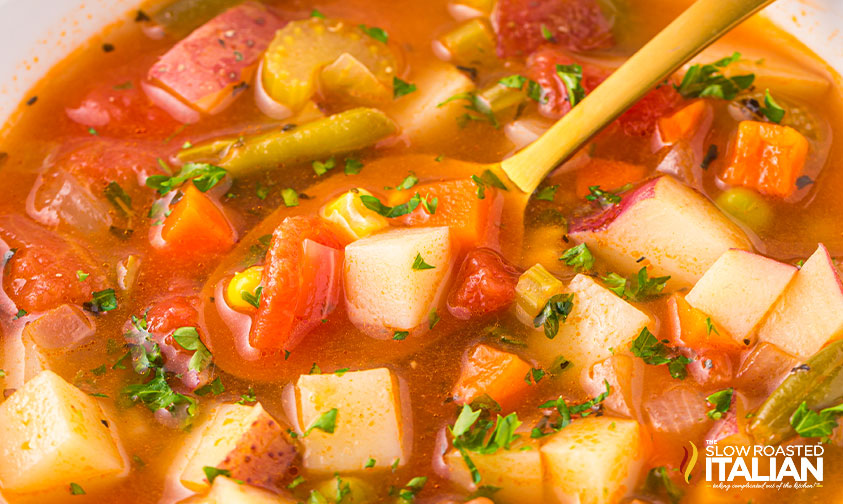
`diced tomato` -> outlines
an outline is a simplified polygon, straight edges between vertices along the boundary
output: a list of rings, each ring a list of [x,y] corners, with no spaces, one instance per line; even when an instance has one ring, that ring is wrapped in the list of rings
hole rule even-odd
[[[0,236],[12,248],[17,249],[6,265],[3,277],[5,291],[18,308],[30,313],[48,310],[63,304],[81,304],[91,301],[93,292],[106,288],[106,283],[100,267],[85,249],[78,245],[38,226],[24,217],[17,215],[0,215]],[[78,271],[89,274],[82,282],[77,276]]]
[[[675,143],[680,140],[689,138],[693,136],[706,116],[710,114],[711,108],[705,100],[701,99],[692,102],[671,115],[658,119],[658,125],[661,141],[668,145]]]
[[[138,175],[160,173],[156,153],[135,142],[95,137],[66,142],[57,153],[53,166],[65,170],[88,184],[102,186],[91,192],[98,193],[111,181],[117,181],[127,192],[137,185]]]
[[[682,104],[682,97],[671,84],[663,84],[650,91],[619,117],[617,121],[625,134],[633,136],[648,136],[654,134],[659,119],[670,114]]]
[[[264,266],[259,307],[255,316],[250,337],[251,346],[266,351],[291,350],[308,332],[321,323],[339,302],[342,258],[342,244],[322,220],[316,217],[295,216],[286,218],[274,231]]]
[[[218,112],[238,95],[238,85],[249,81],[259,60],[278,29],[286,23],[261,3],[248,1],[226,11],[212,19],[175,45],[154,64],[148,74],[149,79],[160,84],[186,102],[205,112]]]
[[[115,77],[110,77],[89,92],[77,107],[67,107],[66,114],[71,120],[87,128],[93,128],[97,135],[112,135],[117,137],[136,136],[167,136],[181,125],[162,109],[154,105],[141,90],[138,82],[123,77],[119,74]]]
[[[529,384],[525,381],[525,377],[532,367],[517,356],[513,354],[496,349],[487,345],[482,344],[477,346],[468,358],[463,367],[461,375],[453,391],[453,396],[458,404],[467,404],[484,395],[488,395],[504,409],[508,409],[512,407],[520,395],[524,393]]]
[[[545,116],[556,119],[565,115],[571,108],[568,98],[567,88],[558,75],[556,69],[558,65],[568,65],[576,63],[571,57],[556,47],[545,45],[530,55],[527,61],[527,75],[537,82],[545,90],[547,101],[539,106],[540,112]],[[591,65],[581,64],[583,71],[582,86],[586,93],[590,92],[601,83],[608,73]]]
[[[193,185],[188,184],[182,197],[172,208],[171,214],[166,218],[160,235],[167,244],[166,250],[189,255],[226,252],[233,246],[236,238],[235,233],[230,222],[222,211],[208,195],[201,192]]]
[[[520,273],[516,267],[511,264],[498,253],[490,249],[482,248],[470,251],[466,256],[462,264],[455,284],[448,298],[448,309],[454,317],[464,320],[477,316],[481,316],[505,309],[512,304],[515,298],[515,289]]]
[[[498,224],[502,210],[502,201],[498,191],[492,187],[485,187],[483,200],[477,197],[477,186],[471,179],[465,178],[418,185],[409,190],[392,192],[388,199],[390,207],[405,203],[416,193],[430,201],[437,197],[438,203],[432,215],[421,204],[411,213],[399,218],[393,219],[393,222],[408,226],[448,226],[459,245],[468,248],[496,245],[497,239]]]
[[[610,22],[601,10],[596,0],[498,0],[493,19],[498,35],[498,55],[504,57],[525,56],[547,41],[543,31],[549,32],[555,42],[570,50],[583,51],[608,48],[614,44]]]
[[[210,380],[210,374],[205,370],[196,371],[190,369],[189,364],[196,351],[184,349],[173,337],[173,332],[177,329],[184,327],[195,327],[201,338],[202,333],[199,324],[199,315],[197,307],[200,301],[195,297],[174,295],[160,300],[150,307],[146,313],[147,325],[147,330],[151,335],[152,340],[158,344],[163,356],[165,370],[179,376],[183,384],[191,390],[195,389]]]
[[[711,350],[707,350],[698,354],[695,360],[687,366],[689,374],[693,377],[696,382],[705,387],[721,385],[731,381],[734,375],[734,370],[731,358],[728,354],[722,351]]]

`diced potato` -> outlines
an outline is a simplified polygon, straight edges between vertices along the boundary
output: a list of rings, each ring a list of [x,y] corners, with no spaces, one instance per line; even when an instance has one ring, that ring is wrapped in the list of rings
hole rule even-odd
[[[21,387],[0,406],[0,480],[0,484],[7,493],[28,493],[65,487],[71,482],[92,486],[104,485],[123,475],[126,466],[116,439],[95,399],[76,388],[51,371],[44,371]]]
[[[389,224],[386,218],[364,206],[359,196],[372,194],[367,191],[359,188],[344,193],[320,209],[319,216],[331,223],[334,230],[349,242],[365,237],[387,228]]]
[[[455,95],[472,91],[475,84],[452,64],[436,63],[424,67],[412,75],[410,80],[417,86],[417,91],[400,98],[393,105],[385,110],[391,118],[397,122],[403,132],[413,144],[427,143],[456,134],[458,130],[457,117],[465,113],[464,102],[456,100],[439,107],[444,102]]]
[[[595,397],[605,392],[605,385],[604,380],[610,384],[611,392],[603,403],[608,409],[626,416],[635,417],[635,405],[640,403],[641,392],[643,388],[643,370],[635,368],[642,366],[642,361],[627,355],[615,355],[592,366],[590,373],[583,380],[583,388],[590,396]]]
[[[317,91],[317,79],[324,68],[346,53],[364,65],[376,78],[379,83],[391,85],[397,70],[397,60],[389,46],[368,35],[354,23],[313,17],[306,20],[292,21],[277,32],[263,58],[262,81],[265,89],[274,100],[294,111],[300,109]]]
[[[180,477],[181,482],[186,488],[199,492],[209,487],[203,468],[207,466],[230,470],[231,477],[258,486],[273,487],[284,474],[296,454],[295,446],[284,428],[258,404],[251,406],[232,404],[227,404],[220,407],[208,421],[195,431],[195,449],[189,456],[189,460]]]
[[[796,273],[797,269],[793,266],[742,250],[729,250],[722,255],[706,272],[687,295],[686,300],[690,305],[711,316],[711,320],[717,325],[723,328],[739,342],[749,339],[754,339],[754,331]]]
[[[390,468],[397,458],[400,465],[405,464],[410,455],[410,440],[404,438],[408,428],[404,423],[398,381],[386,367],[368,370],[348,372],[340,376],[333,374],[301,375],[297,383],[297,395],[299,424],[303,432],[325,413],[336,407],[337,413],[334,432],[330,433],[317,429],[311,430],[309,434],[300,438],[304,448],[303,463],[308,470],[320,472],[344,472],[364,469],[370,458],[375,459],[375,465],[369,470]]]
[[[477,468],[481,478],[479,485],[488,485],[501,488],[494,494],[495,502],[508,503],[543,502],[542,473],[542,459],[538,442],[522,434],[522,438],[512,444],[509,450],[501,449],[491,454],[479,454],[467,451],[470,458]],[[472,481],[472,475],[458,450],[450,449],[443,458],[450,471],[450,478],[468,491],[474,490],[475,486]]]
[[[540,449],[545,468],[545,502],[561,503],[598,504],[618,502],[634,485],[640,469],[642,460],[646,455],[639,424],[635,420],[605,417],[589,417],[573,421],[570,425],[550,437]]]
[[[223,476],[217,476],[214,481],[208,494],[183,501],[186,504],[293,504],[298,501],[292,498],[280,495],[246,484],[237,482],[230,478]]]
[[[350,320],[360,329],[374,337],[390,338],[395,331],[408,331],[418,327],[422,330],[427,327],[427,317],[443,291],[451,270],[452,254],[450,232],[448,227],[396,229],[358,240],[347,246],[345,250],[344,277],[346,304]],[[412,267],[418,255],[433,268],[417,270]]]
[[[558,335],[553,339],[548,339],[541,330],[531,332],[529,346],[539,359],[548,363],[561,354],[571,362],[584,377],[593,365],[611,357],[614,352],[622,352],[640,333],[642,329],[650,323],[650,317],[615,294],[589,276],[580,273],[568,284],[567,291],[573,294],[573,308],[565,323],[560,322]]]

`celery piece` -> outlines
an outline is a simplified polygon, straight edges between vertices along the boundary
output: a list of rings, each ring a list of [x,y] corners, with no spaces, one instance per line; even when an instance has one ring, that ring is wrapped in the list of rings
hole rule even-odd
[[[477,93],[477,100],[481,102],[494,116],[499,118],[503,116],[506,112],[513,111],[527,99],[526,88],[526,84],[521,88],[509,87],[499,83],[496,83],[488,87]]]
[[[238,4],[242,0],[177,0],[167,4],[152,14],[152,20],[163,27],[167,33],[177,38],[182,38],[229,7]]]
[[[270,133],[239,140],[231,140],[231,146],[217,164],[234,177],[281,166],[327,158],[367,147],[396,132],[396,125],[380,110],[368,108],[356,108],[313,121],[288,130],[281,129]]]
[[[757,411],[749,427],[749,431],[757,443],[766,444],[777,444],[795,436],[796,432],[791,425],[791,417],[804,401],[810,409],[829,407],[838,403],[843,397],[843,340],[838,340],[821,350],[792,372],[772,393]]]
[[[553,295],[561,293],[564,288],[562,282],[555,277],[540,264],[536,264],[521,275],[516,287],[516,302],[519,309],[532,319],[536,317],[541,311],[547,302]]]
[[[450,61],[458,65],[469,66],[494,66],[498,61],[496,54],[496,41],[494,33],[488,21],[481,18],[474,18],[462,23],[452,30],[439,37],[438,41],[448,52],[450,56]]]

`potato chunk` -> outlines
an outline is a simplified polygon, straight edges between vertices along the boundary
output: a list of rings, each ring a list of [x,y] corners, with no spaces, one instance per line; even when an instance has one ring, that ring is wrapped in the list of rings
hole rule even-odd
[[[408,428],[403,422],[398,380],[384,367],[362,371],[347,372],[342,377],[335,374],[300,375],[297,385],[297,395],[299,422],[302,430],[306,430],[325,413],[336,407],[337,413],[333,434],[315,428],[300,439],[304,446],[303,461],[306,468],[313,471],[330,472],[362,470],[370,458],[375,460],[374,468],[389,468],[397,458],[402,466],[410,457],[410,446],[404,435]]]
[[[43,371],[28,382],[0,406],[0,484],[8,493],[26,493],[56,489],[74,482],[83,486],[103,484],[120,476],[126,466],[118,446],[118,441],[109,429],[104,415],[96,400],[68,383],[51,371]]]
[[[636,480],[645,454],[641,439],[640,425],[635,421],[605,417],[589,417],[574,421],[568,426],[550,437],[542,447],[541,452],[545,467],[545,502],[564,503],[597,504],[618,502],[632,487]]]
[[[494,493],[495,502],[504,503],[543,502],[542,473],[542,461],[537,441],[529,439],[522,434],[522,438],[511,445],[510,450],[501,449],[491,454],[480,454],[468,452],[469,457],[475,465],[481,477],[480,485],[490,485],[501,489]],[[443,458],[450,471],[450,478],[465,489],[470,491],[475,489],[470,471],[458,450],[450,449]]]
[[[360,329],[374,337],[390,338],[395,331],[410,331],[424,322],[426,328],[428,314],[440,295],[451,269],[452,257],[451,234],[448,227],[428,227],[424,228],[396,229],[358,240],[347,246],[345,250],[344,276],[346,300],[349,319]],[[429,269],[414,269],[413,265],[419,254],[425,263],[434,267]]]
[[[193,497],[184,501],[183,504],[293,504],[297,500],[280,495],[246,484],[239,483],[230,478],[223,476],[216,476],[209,492],[203,496]]]
[[[183,485],[194,491],[204,491],[209,485],[202,467],[208,466],[231,471],[231,477],[253,485],[274,489],[296,454],[295,446],[284,428],[258,404],[251,406],[227,404],[219,408],[213,417],[200,428],[195,431],[198,441],[180,478]]]

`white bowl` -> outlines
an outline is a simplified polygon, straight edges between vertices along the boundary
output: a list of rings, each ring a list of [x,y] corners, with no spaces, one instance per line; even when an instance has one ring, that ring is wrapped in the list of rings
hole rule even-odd
[[[139,0],[0,0],[0,47],[4,48],[0,55],[0,122],[4,121],[30,89],[49,68],[110,24],[122,20],[129,20],[134,17]],[[765,14],[777,24],[794,35],[814,51],[840,74],[843,74],[843,0],[780,0],[766,9]]]

